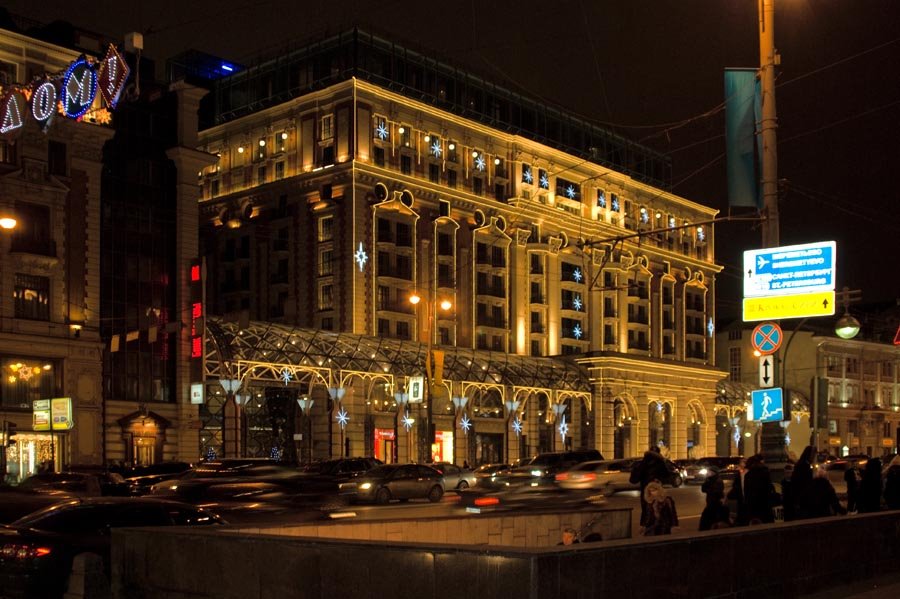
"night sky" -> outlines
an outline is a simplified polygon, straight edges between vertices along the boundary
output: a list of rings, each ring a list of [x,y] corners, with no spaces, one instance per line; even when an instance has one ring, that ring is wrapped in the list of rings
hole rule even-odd
[[[44,22],[66,19],[81,27],[117,37],[134,30],[145,32],[145,53],[162,64],[167,56],[192,47],[248,65],[261,51],[271,51],[292,41],[316,38],[357,25],[476,72],[504,87],[556,104],[673,156],[674,193],[728,213],[724,155],[723,68],[759,66],[756,0],[597,0],[409,2],[399,0],[278,2],[223,0],[164,1],[121,3],[112,11],[109,2],[74,3],[51,0],[6,0],[9,12]],[[837,286],[862,290],[865,303],[900,298],[900,213],[897,186],[900,156],[900,0],[776,0],[775,40],[782,59],[777,81],[779,179],[783,180],[781,202],[781,245],[837,240]],[[760,230],[747,222],[718,224],[716,260],[727,268],[719,278],[718,299],[720,318],[740,314],[742,251],[760,247]]]

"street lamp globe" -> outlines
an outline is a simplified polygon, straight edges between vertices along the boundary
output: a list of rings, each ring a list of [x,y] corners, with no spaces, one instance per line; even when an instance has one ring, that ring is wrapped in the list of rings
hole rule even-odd
[[[847,312],[837,321],[835,327],[835,332],[837,336],[843,339],[852,339],[857,335],[860,329],[860,324],[858,320]]]
[[[7,230],[12,229],[16,226],[17,222],[15,218],[9,217],[0,217],[0,228],[7,229]]]
[[[420,302],[422,298],[417,294],[414,294],[410,296],[409,300],[411,304],[416,305]]]
[[[452,302],[449,300],[445,299],[441,301],[440,305],[441,309],[445,311],[449,311],[452,307]]]

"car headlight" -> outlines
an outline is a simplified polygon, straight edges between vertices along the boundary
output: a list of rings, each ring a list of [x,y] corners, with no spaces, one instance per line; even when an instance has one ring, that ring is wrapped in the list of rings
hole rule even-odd
[[[542,471],[540,470],[532,470],[531,473],[532,476],[540,476],[542,475]]]
[[[706,475],[708,471],[707,470],[706,468],[702,468],[699,470],[699,474],[702,475]]]
[[[372,484],[368,482],[366,482],[359,485],[359,488],[363,490],[367,490],[371,488],[372,486]]]

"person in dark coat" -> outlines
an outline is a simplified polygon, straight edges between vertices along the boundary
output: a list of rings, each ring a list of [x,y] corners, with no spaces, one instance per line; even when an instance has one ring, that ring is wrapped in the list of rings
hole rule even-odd
[[[888,509],[895,510],[900,509],[900,455],[896,455],[892,460],[885,477],[884,490],[884,497]]]
[[[882,466],[880,458],[870,458],[867,462],[865,466],[859,488],[857,505],[859,513],[865,513],[876,512],[881,509],[882,485],[881,470]]]
[[[706,506],[701,514],[698,531],[709,530],[723,527],[730,526],[730,517],[729,510],[725,502],[724,484],[718,473],[714,473],[706,478],[701,487],[702,492],[706,494]]]
[[[857,504],[858,490],[860,479],[860,474],[856,466],[855,462],[850,462],[844,473],[844,480],[846,484],[847,504],[847,512],[857,512]]]
[[[654,446],[649,450],[645,452],[642,460],[635,465],[632,470],[630,476],[630,482],[633,484],[640,483],[640,489],[641,513],[640,525],[645,527],[647,516],[647,504],[644,491],[649,483],[655,480],[660,481],[665,479],[668,472],[665,460],[662,456],[658,447]]]
[[[807,446],[794,466],[791,477],[790,492],[794,517],[798,519],[810,517],[811,503],[810,499],[816,452],[812,446]]]
[[[735,526],[746,525],[748,521],[746,517],[746,504],[743,484],[747,471],[747,460],[743,459],[739,462],[738,471],[733,479],[731,487],[726,497],[731,518]]]
[[[774,487],[771,480],[771,474],[760,453],[747,459],[747,470],[743,482],[745,505],[745,510],[747,523],[769,523],[774,522],[774,515],[772,507],[772,499],[774,492]]]
[[[812,518],[821,517],[826,517],[838,515],[845,515],[847,511],[840,502],[837,496],[836,491],[827,477],[824,469],[817,469],[810,488],[810,492],[808,510],[808,517]]]
[[[661,483],[654,481],[649,482],[645,490],[644,497],[647,504],[647,511],[646,524],[641,528],[643,536],[655,536],[671,534],[673,528],[678,527],[678,521],[676,507],[673,499],[667,495]]]

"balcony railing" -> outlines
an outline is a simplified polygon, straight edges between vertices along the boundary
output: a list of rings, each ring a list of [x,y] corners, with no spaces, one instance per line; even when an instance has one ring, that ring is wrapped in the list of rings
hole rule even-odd
[[[407,301],[391,301],[383,300],[377,302],[377,309],[381,311],[388,311],[405,314],[415,314],[415,306]]]
[[[484,315],[478,315],[476,318],[476,326],[484,326],[496,328],[506,329],[507,327],[506,318],[495,318],[490,316]]]
[[[490,296],[490,297],[505,298],[506,294],[505,287],[501,286],[485,285],[480,285],[477,289],[477,295]]]

